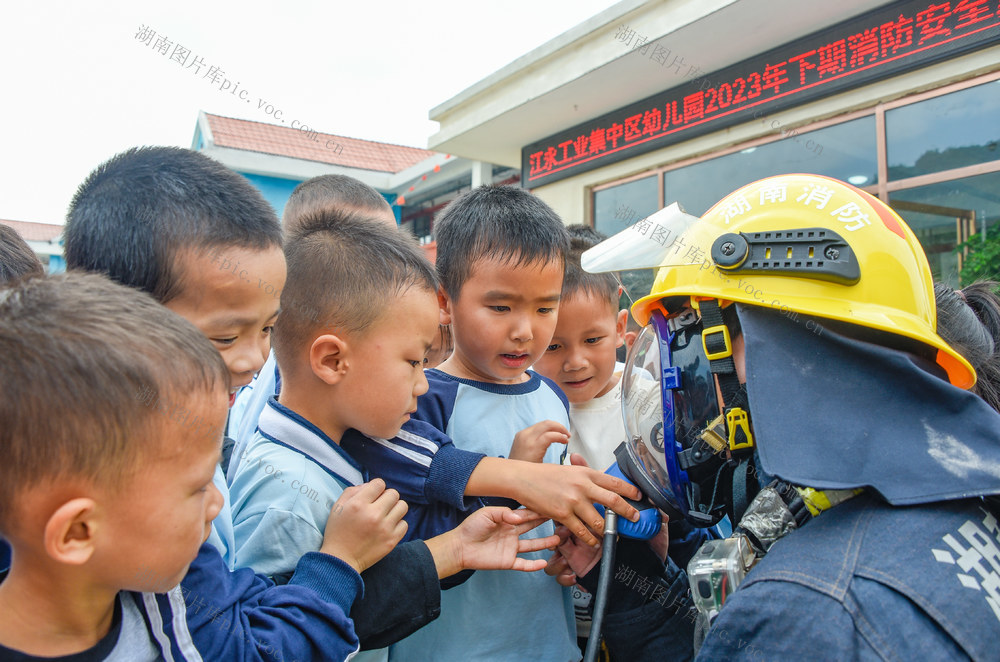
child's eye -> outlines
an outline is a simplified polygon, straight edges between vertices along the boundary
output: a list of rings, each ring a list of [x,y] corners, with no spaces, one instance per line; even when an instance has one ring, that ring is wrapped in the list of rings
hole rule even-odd
[[[540,308],[539,307],[538,312],[542,314],[547,314],[551,313],[555,311],[555,308],[549,307],[551,308]]]
[[[212,341],[221,345],[232,345],[237,339],[235,336],[230,338],[211,338]]]
[[[490,306],[491,309],[497,312],[507,312],[510,310],[509,306],[505,306],[499,305],[501,306]]]
[[[560,344],[550,344],[552,345],[548,345],[546,351],[555,351],[560,348]]]
[[[424,359],[418,360],[412,360],[408,361],[411,365],[413,367],[422,367],[427,360],[425,357]]]
[[[595,344],[604,338],[602,337],[591,337],[593,338],[588,338],[584,341],[588,344]]]
[[[274,324],[263,328],[262,331],[265,335],[269,335],[273,333],[274,328]]]

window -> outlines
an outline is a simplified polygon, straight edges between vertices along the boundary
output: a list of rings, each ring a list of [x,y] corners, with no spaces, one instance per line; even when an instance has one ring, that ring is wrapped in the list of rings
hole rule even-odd
[[[843,121],[812,129],[808,127],[788,131],[779,125],[770,127],[781,134],[769,141],[759,139],[734,148],[730,152],[664,167],[649,176],[617,185],[603,185],[594,195],[594,218],[598,229],[609,233],[625,226],[614,218],[619,205],[631,206],[642,217],[677,200],[690,214],[701,215],[725,195],[750,182],[772,175],[797,172],[815,173],[843,180],[883,197],[908,222],[923,246],[935,278],[957,286],[962,257],[954,247],[1000,220],[1000,129],[994,119],[1000,115],[1000,72],[996,72],[852,113]],[[649,189],[662,177],[662,203],[657,203],[656,192]],[[879,144],[885,144],[884,161],[879,162]],[[764,117],[761,122],[768,124],[774,121]]]
[[[660,209],[657,187],[658,177],[655,175],[598,191],[594,193],[594,226],[596,230],[608,236],[615,234],[636,221]]]
[[[1000,216],[1000,172],[996,172],[896,191],[890,194],[889,203],[907,222],[924,248],[935,280],[942,280],[954,286],[959,285],[958,274],[961,268],[961,255],[955,252],[956,245],[997,222]]]
[[[886,130],[888,157],[888,179],[895,180],[938,172],[1000,159],[1000,128],[996,124],[996,118],[1000,112],[1000,81],[990,82],[886,111]]]
[[[820,174],[851,182],[858,186],[866,186],[876,183],[877,175],[875,120],[871,115],[810,132],[792,135],[786,138],[664,173],[664,198],[666,205],[678,200],[688,213],[700,216],[726,195],[744,185],[768,176],[801,172]]]

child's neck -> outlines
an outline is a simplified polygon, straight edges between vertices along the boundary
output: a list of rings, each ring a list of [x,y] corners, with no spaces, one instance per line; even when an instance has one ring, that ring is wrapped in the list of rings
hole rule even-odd
[[[25,568],[23,561],[15,560],[8,576],[0,585],[0,611],[4,616],[0,621],[0,644],[31,655],[46,657],[66,656],[93,648],[109,631],[113,620],[117,592],[81,579],[77,572],[67,572],[60,568]]]
[[[316,426],[338,446],[347,428],[341,424],[331,412],[330,399],[323,389],[304,391],[289,384],[283,384],[281,392],[278,398],[278,402]]]

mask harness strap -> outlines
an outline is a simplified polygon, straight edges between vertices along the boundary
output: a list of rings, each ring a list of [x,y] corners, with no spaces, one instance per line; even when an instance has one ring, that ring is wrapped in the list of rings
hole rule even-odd
[[[754,444],[749,424],[749,409],[746,387],[740,384],[732,355],[732,345],[729,329],[725,322],[718,300],[709,299],[697,302],[703,325],[702,340],[706,356],[709,360],[710,370],[718,380],[723,402],[723,415],[709,427],[717,428],[720,423],[724,425],[725,436],[723,448],[715,448],[719,452],[724,452],[729,467],[733,467],[731,490],[731,520],[738,523],[750,502],[751,492],[756,492],[757,487],[750,485],[751,475],[750,459]]]

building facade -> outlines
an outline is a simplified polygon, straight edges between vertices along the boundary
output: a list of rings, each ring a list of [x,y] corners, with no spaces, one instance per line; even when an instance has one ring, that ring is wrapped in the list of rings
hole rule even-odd
[[[391,206],[401,227],[426,242],[430,240],[432,222],[435,214],[462,191],[485,182],[518,181],[518,168],[497,167],[424,149],[316,132],[307,126],[293,127],[233,118],[200,112],[191,147],[213,158],[246,177],[264,196],[280,216],[289,197],[296,186],[307,179],[324,174],[340,174],[354,177],[378,190]]]
[[[956,246],[1000,220],[1000,133],[992,119],[1000,108],[1000,2],[996,0],[837,2],[762,0],[634,2],[621,2],[525,56],[431,112],[442,126],[429,145],[470,158],[520,166],[522,183],[555,207],[567,223],[584,222],[609,235],[674,201],[698,216],[729,192],[756,179],[781,173],[806,172],[830,176],[853,184],[887,201],[912,227],[925,249],[935,277],[956,284],[963,254]],[[498,134],[512,142],[502,146]]]

